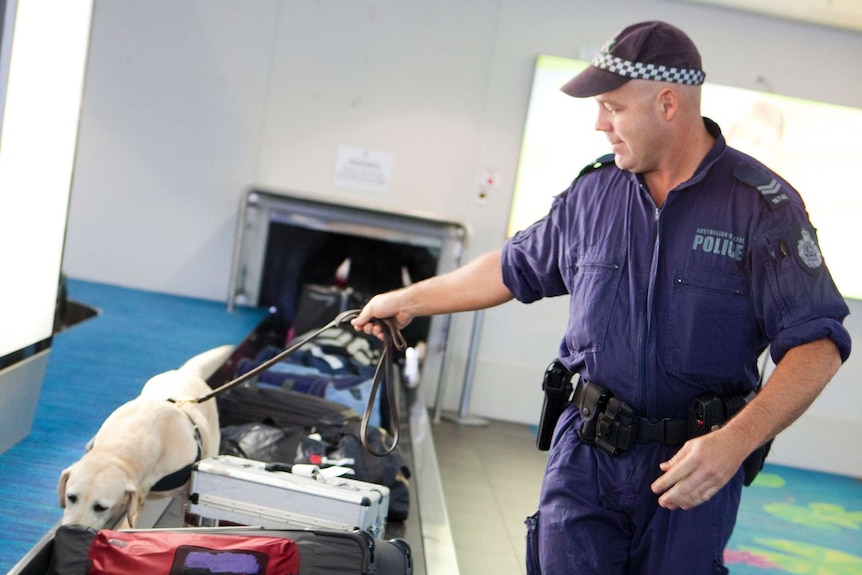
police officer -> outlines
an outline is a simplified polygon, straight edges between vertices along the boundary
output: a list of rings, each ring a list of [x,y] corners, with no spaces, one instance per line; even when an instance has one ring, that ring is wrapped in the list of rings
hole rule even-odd
[[[830,277],[800,195],[786,182],[755,159],[727,146],[718,125],[700,114],[700,96],[704,75],[698,50],[686,34],[668,23],[652,21],[627,26],[606,44],[589,66],[561,89],[571,97],[593,97],[598,105],[596,129],[605,133],[613,153],[589,166],[554,202],[547,216],[491,252],[452,272],[373,298],[353,324],[367,333],[379,332],[371,318],[394,317],[402,327],[414,317],[486,308],[515,298],[523,303],[568,293],[571,301],[568,325],[558,351],[561,364],[604,392],[592,395],[582,386],[556,426],[537,514],[528,521],[528,573],[675,574],[726,573],[722,554],[734,526],[743,482],[743,461],[802,414],[850,354],[850,338],[842,323],[849,310]],[[758,387],[757,357],[768,347],[777,365],[764,388],[729,421],[705,434],[680,434],[680,426],[699,397],[742,397]]]

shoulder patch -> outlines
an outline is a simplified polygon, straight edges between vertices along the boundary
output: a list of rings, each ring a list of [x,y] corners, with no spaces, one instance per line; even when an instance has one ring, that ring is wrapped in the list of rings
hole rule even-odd
[[[780,206],[789,201],[789,198],[778,181],[775,176],[765,169],[757,165],[749,163],[739,163],[734,170],[734,176],[740,181],[753,187],[759,191],[762,197],[773,210]]]
[[[807,271],[815,271],[823,265],[823,257],[817,242],[816,231],[803,226],[799,233],[799,238],[796,244],[796,252],[799,259]]]
[[[586,166],[582,169],[578,175],[580,177],[588,173],[601,168],[605,166],[614,162],[614,156],[613,152],[600,157],[592,163]]]

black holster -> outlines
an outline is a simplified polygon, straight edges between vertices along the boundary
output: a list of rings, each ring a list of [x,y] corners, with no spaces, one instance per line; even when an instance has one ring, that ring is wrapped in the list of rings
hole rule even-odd
[[[564,410],[570,403],[573,389],[572,379],[574,375],[556,358],[546,369],[543,380],[544,399],[536,442],[537,448],[546,452],[550,447],[557,421]]]
[[[743,461],[744,479],[744,485],[749,486],[763,468],[767,456],[771,448],[772,440],[769,440],[754,451]]]

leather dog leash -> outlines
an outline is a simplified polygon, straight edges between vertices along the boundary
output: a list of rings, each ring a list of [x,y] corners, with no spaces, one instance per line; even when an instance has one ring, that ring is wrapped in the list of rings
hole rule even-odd
[[[376,368],[369,397],[361,420],[360,437],[363,447],[371,454],[380,457],[390,454],[397,446],[400,434],[400,419],[398,414],[393,377],[393,349],[402,350],[406,347],[406,342],[393,319],[375,319],[371,320],[382,325],[384,336],[383,347]],[[349,326],[352,319],[357,318],[361,310],[355,309],[342,312],[321,328],[313,332],[258,366],[215,389],[206,395],[186,401],[196,403],[203,403],[260,374],[323,333],[333,327],[345,328]],[[385,378],[386,390],[393,436],[391,446],[383,451],[376,451],[367,441],[367,428],[381,383]],[[182,403],[183,399],[175,402]]]

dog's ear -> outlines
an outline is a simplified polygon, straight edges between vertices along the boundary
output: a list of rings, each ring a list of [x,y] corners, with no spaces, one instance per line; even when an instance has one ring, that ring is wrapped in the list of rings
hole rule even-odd
[[[70,467],[63,470],[59,479],[57,488],[58,492],[60,507],[65,509],[66,505],[66,487],[71,471],[71,467]]]
[[[126,517],[130,528],[134,528],[138,513],[139,513],[144,502],[144,494],[133,485],[127,485],[127,489],[125,493],[126,513]]]

